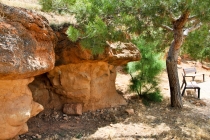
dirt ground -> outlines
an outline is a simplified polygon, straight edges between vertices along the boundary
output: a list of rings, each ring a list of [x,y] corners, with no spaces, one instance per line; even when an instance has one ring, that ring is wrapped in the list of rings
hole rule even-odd
[[[46,110],[42,112],[28,121],[29,132],[23,135],[20,135],[18,139],[23,140],[37,139],[48,140],[64,140],[77,139],[90,140],[94,139],[99,140],[140,140],[144,139],[155,140],[195,140],[201,139],[204,140],[210,139],[210,91],[206,92],[205,97],[201,91],[201,99],[199,100],[191,94],[182,97],[184,106],[182,109],[178,109],[170,107],[170,98],[169,89],[166,70],[160,76],[160,83],[161,93],[163,94],[164,98],[163,102],[159,103],[153,103],[149,106],[143,105],[142,101],[133,94],[130,94],[128,88],[130,76],[124,73],[119,70],[116,81],[117,90],[125,97],[128,103],[126,106],[121,106],[113,108],[109,108],[95,111],[96,112],[87,112],[80,116],[70,116],[58,111],[50,110]],[[195,77],[198,83],[210,83],[210,77],[209,79],[210,72],[202,68],[200,63],[195,64],[193,61],[188,61],[178,66],[179,75],[181,83],[181,76],[182,68],[187,67],[196,66],[196,69],[200,72],[204,72],[206,80],[202,82],[202,77]]]

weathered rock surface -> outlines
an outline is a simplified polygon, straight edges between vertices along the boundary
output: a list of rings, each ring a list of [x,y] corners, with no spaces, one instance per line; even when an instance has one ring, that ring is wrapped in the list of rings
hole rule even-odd
[[[0,79],[18,79],[32,77],[43,73],[53,69],[55,60],[54,49],[57,40],[53,30],[49,27],[48,22],[45,18],[31,11],[19,8],[11,7],[4,5],[0,3],[0,16],[1,14],[0,21]]]
[[[39,104],[33,101],[31,92],[29,88],[28,89],[28,84],[33,81],[33,77],[28,79],[10,80],[0,80],[0,132],[0,139],[9,139],[21,134],[22,134],[28,131],[28,127],[26,123],[28,119],[34,116],[44,109],[43,108],[43,107]]]
[[[32,89],[34,99],[41,104],[46,108],[56,109],[60,109],[66,104],[83,104],[82,111],[85,112],[89,110],[92,111],[103,108],[112,107],[127,104],[124,98],[116,92],[115,84],[116,72],[116,66],[120,65],[124,65],[130,61],[136,61],[140,59],[140,53],[136,46],[130,43],[122,43],[118,42],[114,43],[107,43],[106,51],[102,54],[97,56],[92,55],[91,52],[82,48],[79,43],[74,43],[70,41],[65,33],[66,27],[56,32],[58,39],[58,43],[55,48],[56,56],[56,67],[48,73],[48,77],[50,80],[50,85],[45,76],[37,77],[35,81],[30,85],[31,91]],[[43,83],[43,79],[48,82]],[[49,87],[44,83],[48,83]],[[38,89],[35,87],[43,87]]]
[[[76,43],[70,42],[65,33],[67,28],[65,26],[64,28],[60,30],[55,32],[58,38],[58,44],[57,44],[55,49],[56,55],[56,66],[69,64],[74,63],[80,63],[90,61],[101,61],[109,63],[110,65],[114,65],[117,66],[126,64],[131,61],[136,61],[140,60],[140,53],[136,46],[131,43],[127,43],[119,42],[111,43],[107,42],[107,46],[103,54],[98,55],[96,56],[92,55],[90,51],[84,49],[78,42]]]
[[[116,74],[115,67],[105,62],[96,62],[90,63],[88,62],[86,63],[70,64],[56,67],[51,71],[47,74],[54,88],[56,93],[63,96],[63,97],[67,98],[69,103],[79,103],[83,104],[83,112],[90,110],[92,111],[97,109],[122,105],[126,104],[126,103],[123,97],[116,92],[115,83]]]
[[[37,75],[41,74],[53,69],[55,61],[54,49],[57,39],[53,31],[49,26],[47,20],[43,17],[32,12],[24,9],[12,7],[7,6],[0,3],[0,139],[9,139],[14,137],[20,134],[27,132],[28,128],[26,123],[28,119],[37,114],[43,110],[43,106],[33,101],[32,95],[30,89],[28,88],[28,84],[33,81],[33,77]]]

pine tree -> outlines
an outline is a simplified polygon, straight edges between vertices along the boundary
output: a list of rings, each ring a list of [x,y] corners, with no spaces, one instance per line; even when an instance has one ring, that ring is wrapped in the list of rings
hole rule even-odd
[[[156,47],[158,43],[159,42],[147,43],[144,39],[140,38],[137,38],[134,42],[141,52],[141,61],[135,62],[131,62],[127,64],[127,70],[129,74],[130,72],[131,78],[131,83],[130,87],[131,91],[137,92],[139,96],[147,99],[147,100],[159,102],[162,100],[162,97],[158,86],[159,80],[156,76],[165,68],[165,64],[162,58],[162,54],[161,53],[157,53]]]

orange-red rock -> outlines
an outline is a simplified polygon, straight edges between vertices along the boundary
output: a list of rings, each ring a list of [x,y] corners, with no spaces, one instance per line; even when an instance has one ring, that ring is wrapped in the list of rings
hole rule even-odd
[[[33,81],[33,76],[41,74],[53,69],[55,60],[54,48],[57,40],[55,35],[53,31],[49,26],[47,20],[43,17],[31,11],[20,8],[11,7],[4,5],[0,3],[0,69],[0,139],[9,139],[21,134],[27,132],[28,128],[26,123],[28,119],[37,114],[43,110],[43,106],[33,101],[32,95],[30,89],[28,88],[28,84]]]
[[[92,55],[90,51],[83,48],[78,42],[74,43],[70,41],[65,33],[66,28],[64,28],[55,32],[58,38],[58,42],[55,48],[56,58],[56,67],[48,73],[48,78],[50,79],[52,87],[50,91],[45,88],[41,89],[37,89],[35,85],[41,86],[41,80],[39,79],[30,85],[31,89],[32,89],[35,100],[40,103],[46,108],[50,108],[59,109],[65,104],[79,103],[83,105],[83,112],[90,110],[93,111],[98,109],[117,106],[127,104],[124,98],[116,92],[115,84],[116,72],[116,66],[125,64],[131,61],[136,61],[140,59],[140,53],[136,46],[130,43],[124,43],[120,42],[112,43],[107,42],[106,48],[103,54],[97,55]],[[39,97],[45,97],[43,98],[37,98]],[[50,97],[49,95],[54,95]]]
[[[33,77],[28,79],[10,80],[0,80],[0,132],[0,139],[9,139],[21,134],[22,134],[28,131],[28,127],[26,123],[28,119],[34,116],[43,110],[43,106],[33,101],[31,92],[29,88],[28,89],[28,84],[33,81]]]
[[[82,115],[82,104],[76,103],[72,104],[64,104],[63,111],[65,114],[74,115]]]
[[[58,38],[58,43],[55,48],[56,56],[56,66],[64,65],[73,63],[92,62],[92,61],[97,62],[101,61],[106,62],[112,65],[116,65],[117,66],[126,64],[131,61],[136,61],[140,60],[140,52],[135,45],[131,43],[127,43],[119,42],[111,43],[107,41],[107,45],[105,49],[104,53],[97,55],[92,55],[90,51],[85,49],[78,42],[74,43],[70,41],[65,33],[67,28],[64,27],[64,28],[58,31],[56,31],[56,34]]]
[[[4,5],[0,3],[0,14],[4,16],[0,19],[0,79],[19,79],[26,78],[38,75],[53,69],[55,60],[54,49],[57,40],[55,35],[53,31],[49,26],[48,21],[43,17],[31,11],[20,8],[11,7]]]
[[[114,65],[110,65],[106,62],[94,62],[90,63],[88,62],[86,63],[70,64],[56,67],[51,71],[47,74],[54,88],[56,93],[68,99],[67,103],[79,103],[83,104],[83,112],[90,110],[92,111],[97,109],[109,107],[112,107],[120,105],[125,105],[126,103],[125,99],[120,95],[116,92],[115,84],[116,72]]]

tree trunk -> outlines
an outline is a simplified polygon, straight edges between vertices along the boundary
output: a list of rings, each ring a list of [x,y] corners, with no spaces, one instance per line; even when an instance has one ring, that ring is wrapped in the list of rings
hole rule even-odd
[[[166,62],[168,76],[170,89],[171,99],[171,106],[174,107],[182,108],[183,104],[182,105],[181,94],[179,80],[177,68],[177,60],[175,56],[179,54],[179,50],[174,51],[174,41],[171,45]]]
[[[181,46],[183,41],[183,33],[182,29],[178,28],[180,29],[174,29],[174,40],[171,45],[169,50],[166,62],[168,76],[170,89],[171,99],[171,106],[174,107],[182,108],[183,107],[181,94],[179,80],[177,66],[177,62],[180,49]]]
[[[177,66],[177,62],[180,49],[181,46],[183,42],[184,37],[183,35],[183,31],[184,27],[188,20],[189,14],[190,16],[190,11],[187,9],[188,10],[184,11],[180,18],[174,21],[174,20],[172,21],[173,27],[174,40],[171,45],[169,50],[166,62],[168,76],[170,89],[171,99],[171,106],[174,107],[182,108],[183,107],[181,94],[179,80]]]

